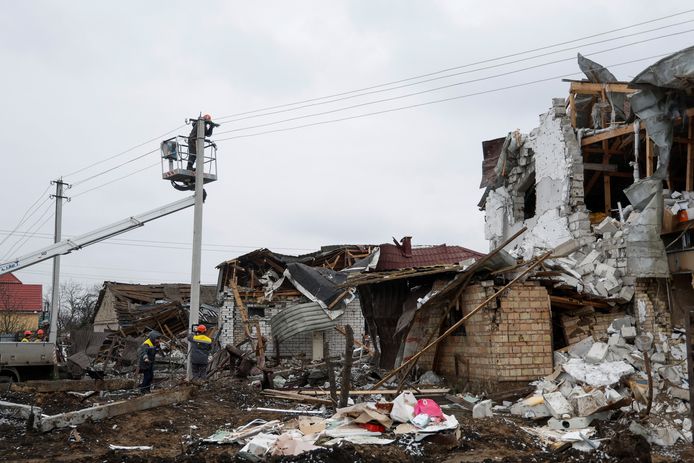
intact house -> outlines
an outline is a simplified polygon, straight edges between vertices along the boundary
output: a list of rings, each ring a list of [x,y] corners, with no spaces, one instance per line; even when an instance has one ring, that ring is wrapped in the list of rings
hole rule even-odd
[[[28,330],[35,331],[38,327],[41,315],[43,311],[42,290],[42,285],[38,284],[24,284],[17,277],[11,273],[0,275],[0,335],[11,335],[13,341],[16,333]]]
[[[359,299],[354,289],[337,287],[346,280],[346,275],[340,271],[355,264],[358,260],[368,256],[374,247],[367,245],[338,245],[322,247],[319,251],[298,256],[279,254],[267,249],[259,249],[218,265],[219,273],[217,288],[222,304],[219,321],[220,341],[222,345],[248,346],[257,351],[259,341],[264,355],[277,357],[295,357],[318,360],[324,356],[324,342],[328,343],[330,356],[344,352],[344,325],[351,325],[356,340],[363,341],[365,327]]]

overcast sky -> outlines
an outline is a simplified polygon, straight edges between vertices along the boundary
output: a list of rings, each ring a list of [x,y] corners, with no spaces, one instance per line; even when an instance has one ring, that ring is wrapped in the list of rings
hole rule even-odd
[[[392,236],[412,235],[414,244],[457,244],[481,251],[489,249],[483,233],[483,214],[475,208],[480,196],[481,142],[517,129],[529,132],[555,97],[567,97],[568,85],[558,77],[578,72],[575,59],[495,77],[502,73],[574,57],[578,51],[607,66],[675,51],[692,45],[693,32],[658,39],[654,37],[694,29],[694,12],[562,46],[440,74],[468,73],[398,89],[236,122],[225,116],[351,91],[580,38],[686,11],[691,2],[583,1],[572,9],[563,2],[519,2],[407,1],[122,1],[116,2],[68,1],[5,2],[0,20],[2,178],[4,182],[0,234],[2,241],[37,199],[41,208],[0,247],[0,257],[21,255],[49,244],[53,228],[51,204],[40,194],[59,176],[75,184],[64,207],[63,234],[73,236],[185,197],[163,180],[158,166],[90,191],[86,191],[159,162],[157,152],[85,182],[80,181],[159,147],[157,140],[77,174],[66,175],[184,125],[184,118],[210,112],[222,125],[216,132],[244,129],[212,137],[220,139],[390,109],[555,77],[549,81],[368,117],[218,142],[219,181],[208,186],[204,217],[202,283],[216,283],[216,264],[262,246],[288,254],[306,253],[328,244],[389,242]],[[99,285],[105,280],[149,283],[190,281],[192,209],[160,219],[126,235],[63,257],[61,279]],[[253,129],[247,127],[328,111],[470,80],[476,81],[422,94]],[[50,261],[17,272],[23,282],[50,285]],[[617,77],[626,81],[658,58],[610,68]],[[595,52],[653,38],[646,42],[591,56]],[[15,242],[27,232],[34,233],[21,248]],[[625,38],[616,37],[657,28],[663,29]],[[513,64],[502,63],[557,52]],[[190,127],[177,130],[186,136]]]

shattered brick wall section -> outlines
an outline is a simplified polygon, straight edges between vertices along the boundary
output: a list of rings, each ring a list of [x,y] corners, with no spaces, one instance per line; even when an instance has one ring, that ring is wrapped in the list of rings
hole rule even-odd
[[[553,370],[552,333],[550,303],[546,289],[538,284],[527,282],[511,289],[502,297],[477,313],[466,324],[465,334],[457,333],[443,342],[438,355],[438,371],[451,379],[455,378],[484,383],[513,382],[526,382],[550,374]],[[494,288],[479,284],[468,287],[462,298],[463,315],[468,313],[493,293]]]
[[[219,340],[222,347],[227,345],[234,344],[234,316],[235,308],[233,296],[227,293],[225,293],[223,297],[223,303],[219,310],[218,324],[219,334]],[[241,338],[237,338],[239,341]]]
[[[588,213],[584,205],[583,164],[580,146],[566,113],[564,99],[554,99],[552,108],[540,117],[540,125],[524,138],[524,142],[517,154],[517,165],[509,171],[503,186],[489,193],[485,206],[485,233],[492,249],[523,226],[529,227],[522,239],[516,242],[517,246],[516,253],[527,259],[573,238],[578,240],[581,246],[596,241],[591,231]],[[535,215],[524,221],[523,203],[529,175],[534,175],[536,194]]]
[[[633,308],[637,328],[640,333],[652,332],[653,334],[660,333],[668,335],[672,332],[672,326],[667,293],[668,289],[665,279],[657,278],[642,278],[636,280]]]
[[[305,301],[305,298],[293,298],[266,304],[247,304],[249,310],[257,308],[264,308],[264,317],[250,316],[251,320],[259,320],[261,332],[267,341],[266,348],[266,355],[273,358],[276,354],[275,341],[271,334],[270,319],[281,311],[288,307]],[[245,336],[241,314],[234,307],[233,295],[231,298],[226,298],[221,310],[220,323],[224,323],[220,327],[220,342],[224,345],[237,343],[243,340]],[[312,356],[312,333],[302,333],[284,341],[280,345],[280,356],[285,357],[292,357],[297,356],[304,357],[310,360]],[[337,319],[338,325],[351,325],[354,331],[354,338],[361,341],[364,334],[364,321],[358,297],[347,305],[344,315]],[[345,345],[345,337],[334,329],[324,332],[330,346],[330,355],[339,355],[344,353]],[[254,337],[256,329],[251,325],[251,332]]]

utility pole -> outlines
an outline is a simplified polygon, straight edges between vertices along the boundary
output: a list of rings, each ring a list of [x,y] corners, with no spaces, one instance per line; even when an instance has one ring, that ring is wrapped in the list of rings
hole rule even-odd
[[[60,263],[60,255],[56,255],[53,259],[52,292],[51,303],[50,308],[51,312],[50,317],[49,342],[54,343],[57,341],[57,320],[59,312],[59,300],[60,290],[59,285]],[[62,214],[62,205],[64,199],[70,199],[62,194],[65,185],[70,189],[70,185],[62,181],[62,177],[50,183],[56,185],[56,194],[51,196],[56,199],[55,220],[54,243],[61,242]]]
[[[192,256],[191,286],[190,293],[189,320],[189,329],[195,324],[199,324],[200,292],[201,268],[202,221],[203,219],[203,196],[205,157],[204,147],[205,127],[205,121],[201,116],[197,120],[196,156],[195,167],[195,192],[193,241]],[[188,348],[187,378],[190,382],[192,378],[191,353],[192,346],[190,342]]]

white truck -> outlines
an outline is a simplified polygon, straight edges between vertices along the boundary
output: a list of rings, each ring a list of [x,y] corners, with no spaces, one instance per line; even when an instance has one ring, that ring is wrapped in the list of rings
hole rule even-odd
[[[51,379],[57,366],[56,346],[55,343],[42,342],[0,342],[0,383],[15,382],[30,380],[47,379]]]

